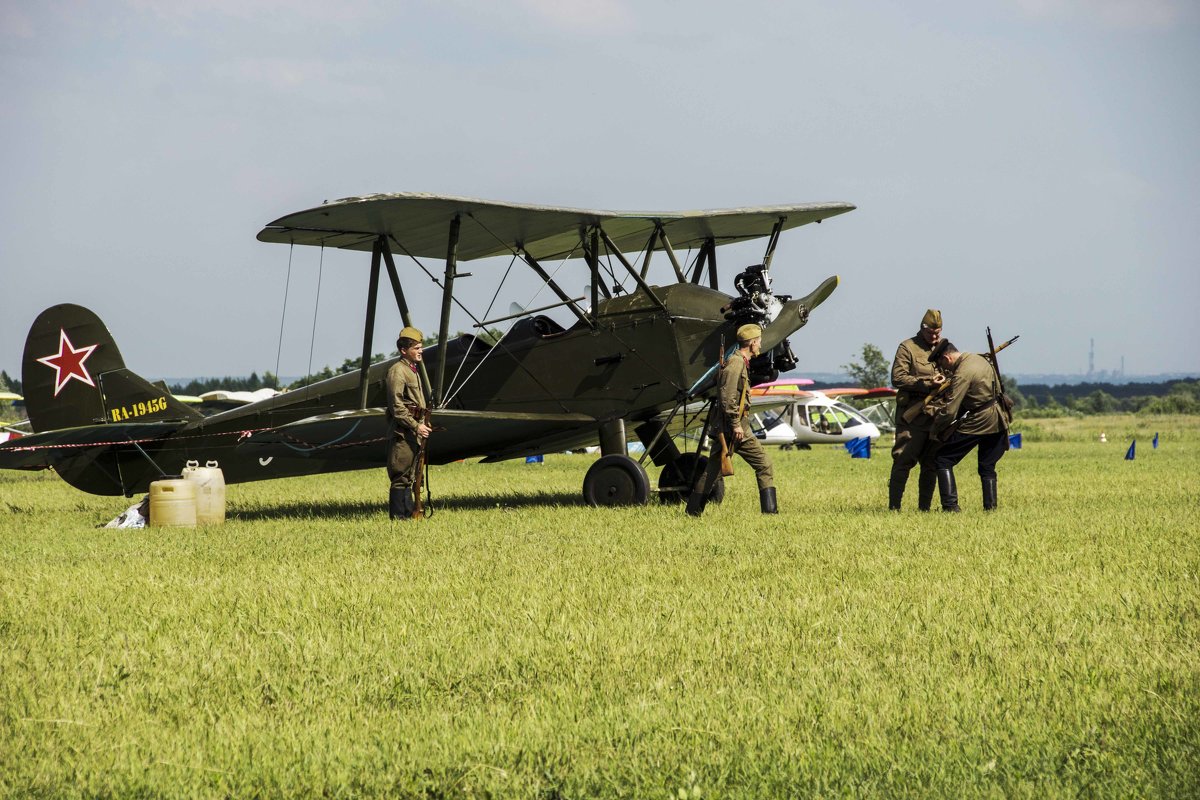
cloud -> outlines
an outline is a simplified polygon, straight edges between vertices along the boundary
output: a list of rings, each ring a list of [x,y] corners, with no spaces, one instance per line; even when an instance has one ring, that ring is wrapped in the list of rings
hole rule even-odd
[[[1025,14],[1036,19],[1078,21],[1095,23],[1105,27],[1121,29],[1160,29],[1171,28],[1184,23],[1192,16],[1193,7],[1182,0],[1014,0],[1016,6]]]

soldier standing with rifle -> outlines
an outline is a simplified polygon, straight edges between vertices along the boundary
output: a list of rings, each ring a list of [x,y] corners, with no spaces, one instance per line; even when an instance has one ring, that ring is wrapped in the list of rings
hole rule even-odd
[[[387,409],[391,429],[387,465],[387,470],[390,483],[389,502],[389,515],[392,520],[406,520],[415,516],[419,503],[419,497],[414,497],[413,484],[421,465],[418,456],[431,432],[425,398],[418,370],[423,357],[423,334],[413,327],[404,327],[396,343],[401,357],[389,370],[386,377]]]
[[[952,376],[947,401],[934,418],[932,433],[935,439],[944,440],[936,454],[937,483],[943,512],[960,512],[953,467],[973,449],[978,448],[978,473],[981,479],[984,511],[991,511],[997,507],[997,476],[995,466],[1009,447],[1008,428],[1011,423],[1011,402],[1004,393],[998,370],[995,366],[995,349],[988,329],[990,358],[972,353],[961,353],[949,340],[943,340],[934,351],[934,357],[940,367]]]
[[[707,427],[709,437],[713,444],[706,469],[693,488],[687,503],[687,514],[699,517],[703,512],[710,492],[718,477],[722,474],[722,462],[729,463],[724,448],[734,451],[754,469],[759,490],[761,513],[778,513],[776,491],[773,481],[773,467],[762,446],[754,435],[748,422],[750,381],[749,376],[749,360],[760,353],[762,330],[757,324],[744,324],[736,330],[739,349],[720,370],[718,380],[718,395],[713,404]]]
[[[895,443],[892,452],[893,462],[889,483],[889,510],[900,510],[908,476],[914,465],[920,464],[918,484],[918,508],[923,511],[930,510],[936,479],[933,461],[936,445],[930,441],[932,418],[926,411],[929,399],[944,386],[945,379],[930,355],[941,338],[942,318],[940,310],[928,309],[922,319],[918,334],[900,343],[892,366],[892,384],[897,391]]]

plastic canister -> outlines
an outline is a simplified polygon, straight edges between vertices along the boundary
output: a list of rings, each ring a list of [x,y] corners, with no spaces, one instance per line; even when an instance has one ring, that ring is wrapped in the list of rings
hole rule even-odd
[[[183,471],[183,477],[195,484],[196,508],[196,522],[201,525],[209,525],[222,524],[225,519],[225,485],[223,474],[216,461],[209,460],[204,467],[200,467],[198,461],[190,460]]]
[[[195,486],[193,482],[177,476],[154,481],[150,484],[149,499],[149,526],[154,527],[178,526],[187,527],[194,527],[197,520]]]

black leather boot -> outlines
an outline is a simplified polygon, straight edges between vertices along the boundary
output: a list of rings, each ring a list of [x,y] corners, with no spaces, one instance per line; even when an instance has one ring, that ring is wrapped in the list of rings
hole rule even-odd
[[[707,492],[702,491],[704,482],[702,477],[693,488],[692,492],[689,494],[686,506],[686,512],[689,516],[700,517],[703,513],[707,504]]]
[[[389,493],[389,516],[391,520],[402,519],[407,519],[409,515],[405,513],[404,493],[406,489],[393,487]]]
[[[767,514],[778,514],[776,491],[775,487],[760,488],[760,505],[762,513]]]
[[[904,470],[900,470],[893,466],[890,474],[889,483],[889,510],[898,511],[902,509],[902,500],[905,490],[908,477],[908,472]]]
[[[983,507],[986,512],[997,509],[997,478],[982,478],[982,485]]]
[[[957,487],[952,469],[940,469],[935,473],[943,512],[960,512],[961,510],[958,504]]]
[[[919,474],[918,483],[918,510],[927,512],[931,510],[932,498],[937,485],[937,479],[936,472],[932,469],[922,469]]]

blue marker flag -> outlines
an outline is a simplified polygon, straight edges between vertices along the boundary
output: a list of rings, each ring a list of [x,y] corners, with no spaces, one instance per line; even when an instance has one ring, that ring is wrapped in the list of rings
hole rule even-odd
[[[1135,455],[1136,439],[1134,439],[1131,444],[1125,456],[1125,460],[1135,460]]]
[[[1009,434],[1009,443],[1010,449],[1022,449],[1022,434],[1018,432],[1014,434]]]
[[[860,437],[851,440],[845,443],[845,447],[850,454],[852,458],[870,458],[870,437]]]
[[[1153,449],[1157,449],[1159,442],[1159,436],[1158,432],[1156,432],[1152,443]]]
[[[527,456],[525,460],[525,464],[539,464],[543,463],[544,459],[544,455],[536,455],[532,456]]]

